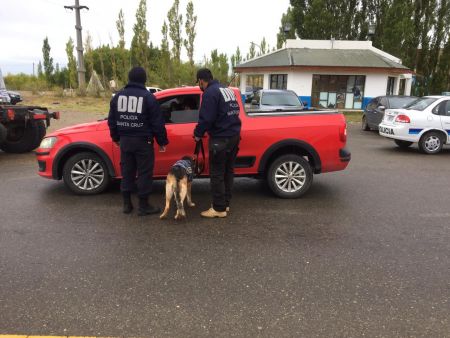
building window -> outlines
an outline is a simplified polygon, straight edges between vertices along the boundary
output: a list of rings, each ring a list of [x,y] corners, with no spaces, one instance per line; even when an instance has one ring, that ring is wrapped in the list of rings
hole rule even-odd
[[[355,75],[350,76],[344,75],[320,75],[317,74],[313,75],[312,96],[312,106],[322,108],[345,109],[361,109],[365,85],[365,76]]]
[[[250,86],[254,88],[254,89],[259,88],[263,88],[264,79],[264,75],[247,75],[247,79],[246,86]]]
[[[281,89],[286,90],[287,88],[287,74],[274,74],[270,76],[270,89]]]

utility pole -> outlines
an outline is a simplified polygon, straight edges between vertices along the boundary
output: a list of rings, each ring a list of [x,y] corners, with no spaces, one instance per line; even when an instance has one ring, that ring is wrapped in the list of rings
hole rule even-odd
[[[82,30],[80,13],[81,9],[85,9],[89,10],[88,6],[79,6],[79,0],[75,0],[75,6],[64,6],[64,8],[76,11],[75,12],[76,20],[76,24],[75,26],[77,34],[77,45],[76,50],[77,48],[78,70],[78,81],[80,90],[85,88],[85,75],[86,71],[84,65],[83,52]]]

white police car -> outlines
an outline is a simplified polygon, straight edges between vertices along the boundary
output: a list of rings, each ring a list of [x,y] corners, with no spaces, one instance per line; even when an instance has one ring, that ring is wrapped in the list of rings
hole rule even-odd
[[[379,126],[379,135],[393,139],[399,147],[406,148],[414,143],[418,143],[420,151],[427,154],[435,154],[440,152],[444,144],[450,144],[450,96],[427,96],[418,99],[401,109],[389,109],[385,111],[384,118]]]

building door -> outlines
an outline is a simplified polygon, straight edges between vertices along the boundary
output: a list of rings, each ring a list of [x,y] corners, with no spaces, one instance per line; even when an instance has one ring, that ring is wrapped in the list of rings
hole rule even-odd
[[[387,89],[386,90],[386,95],[394,95],[394,90],[395,78],[393,77],[388,77]]]
[[[405,95],[406,81],[406,79],[401,79],[399,85],[399,95]]]

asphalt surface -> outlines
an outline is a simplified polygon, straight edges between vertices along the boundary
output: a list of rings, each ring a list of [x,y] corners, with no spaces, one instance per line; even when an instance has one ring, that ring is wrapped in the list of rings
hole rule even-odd
[[[92,197],[75,196],[66,190],[63,183],[39,178],[33,154],[16,155],[0,154],[0,334],[19,334],[198,337],[206,336],[273,337],[450,337],[450,148],[435,156],[421,155],[415,146],[405,151],[374,133],[363,132],[353,125],[348,136],[353,157],[348,169],[342,172],[318,175],[306,196],[297,200],[276,199],[255,179],[237,179],[231,213],[226,220],[202,220],[198,213],[209,206],[208,181],[194,182],[193,197],[198,206],[188,211],[187,222],[161,221],[155,216],[143,217],[122,215],[120,194],[117,184],[104,194]],[[158,182],[151,201],[163,206],[163,182]]]

